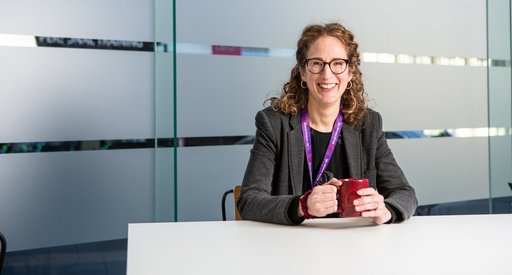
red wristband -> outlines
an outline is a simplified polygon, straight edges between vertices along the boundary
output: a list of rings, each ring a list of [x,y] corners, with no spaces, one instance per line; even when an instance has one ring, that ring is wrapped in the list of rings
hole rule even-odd
[[[313,190],[308,190],[300,199],[300,205],[301,209],[304,214],[304,218],[307,219],[312,219],[316,217],[312,215],[308,212],[307,201],[307,200],[312,191]]]

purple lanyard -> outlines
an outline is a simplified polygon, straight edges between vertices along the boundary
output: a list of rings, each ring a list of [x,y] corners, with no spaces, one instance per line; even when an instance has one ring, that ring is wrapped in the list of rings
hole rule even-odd
[[[316,177],[315,181],[313,183],[312,158],[313,158],[312,153],[311,134],[308,111],[305,107],[301,112],[300,117],[306,155],[310,178],[312,184],[312,188],[314,188],[324,172],[330,160],[333,153],[339,136],[343,125],[343,120],[341,108],[335,121],[333,129],[328,146],[325,153],[321,166]]]

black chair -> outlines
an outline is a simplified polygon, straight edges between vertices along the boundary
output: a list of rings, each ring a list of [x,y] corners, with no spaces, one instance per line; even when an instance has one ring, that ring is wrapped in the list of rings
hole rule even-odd
[[[2,272],[3,262],[4,262],[6,251],[6,240],[3,234],[0,231],[0,275]]]
[[[238,198],[240,193],[241,187],[241,185],[236,185],[231,189],[227,190],[223,195],[221,204],[222,210],[222,220],[225,221],[226,221],[226,209],[225,205],[226,197],[231,193],[233,193],[234,204],[234,208],[235,220],[241,220],[236,204]]]

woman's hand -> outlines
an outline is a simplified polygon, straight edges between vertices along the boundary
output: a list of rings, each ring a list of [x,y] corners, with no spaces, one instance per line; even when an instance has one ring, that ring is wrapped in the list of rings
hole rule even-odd
[[[356,191],[361,198],[354,200],[354,204],[356,211],[360,211],[362,217],[372,217],[377,224],[382,224],[389,221],[392,217],[391,213],[386,207],[384,203],[384,197],[377,192],[374,188],[366,188]]]
[[[334,212],[338,211],[337,194],[337,187],[341,186],[342,182],[334,178],[329,181],[323,185],[318,186],[314,187],[312,192],[308,198],[307,202],[308,212],[312,215],[318,217],[322,217]]]

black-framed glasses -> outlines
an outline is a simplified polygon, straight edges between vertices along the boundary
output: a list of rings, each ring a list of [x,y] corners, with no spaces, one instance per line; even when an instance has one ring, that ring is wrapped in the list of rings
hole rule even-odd
[[[351,62],[347,59],[334,59],[329,62],[324,62],[323,60],[316,58],[312,58],[310,59],[306,59],[306,66],[309,71],[314,74],[318,74],[322,73],[325,67],[325,65],[328,65],[330,69],[333,74],[342,74],[347,68],[350,63]]]

